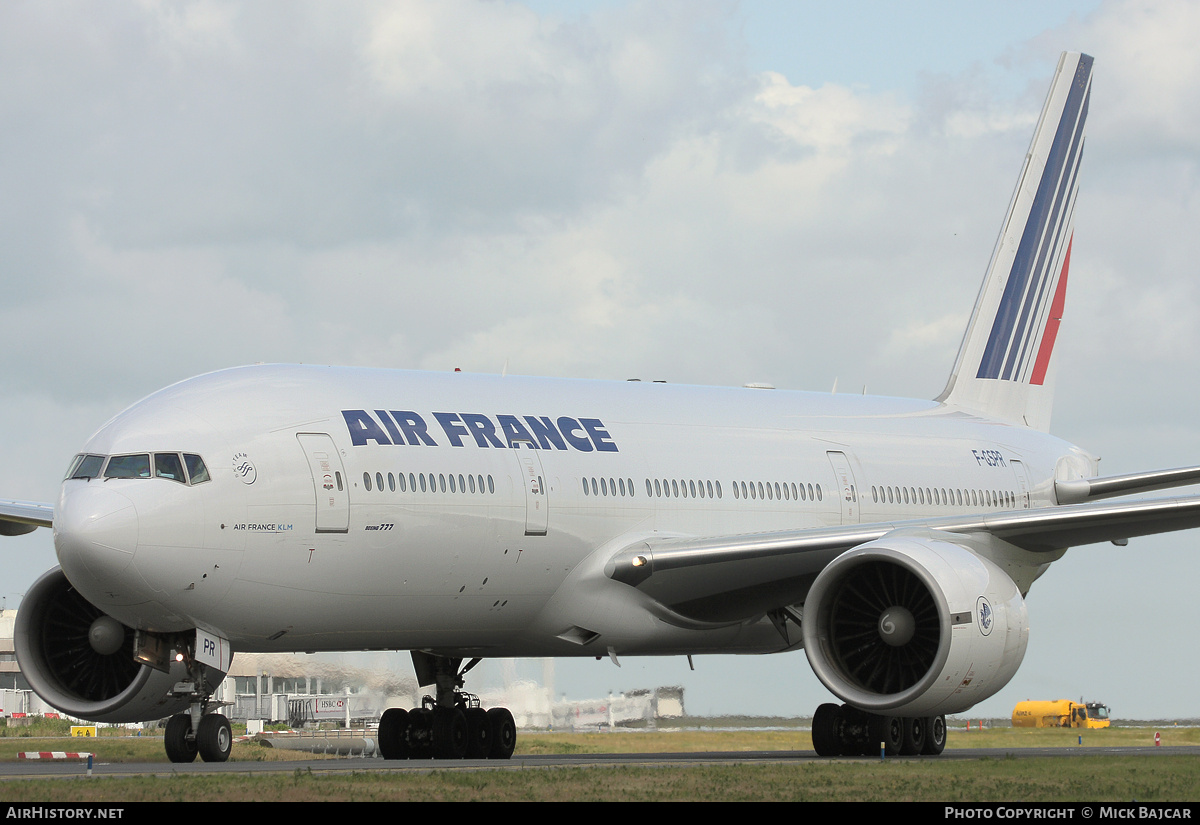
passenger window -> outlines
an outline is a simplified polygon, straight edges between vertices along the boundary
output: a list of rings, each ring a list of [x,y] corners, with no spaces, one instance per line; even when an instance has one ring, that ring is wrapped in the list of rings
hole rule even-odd
[[[154,455],[155,473],[156,477],[165,478],[186,484],[182,463],[178,454],[174,453],[159,453]]]
[[[150,478],[150,465],[149,454],[138,454],[134,455],[114,456],[110,458],[104,474],[106,478]]]

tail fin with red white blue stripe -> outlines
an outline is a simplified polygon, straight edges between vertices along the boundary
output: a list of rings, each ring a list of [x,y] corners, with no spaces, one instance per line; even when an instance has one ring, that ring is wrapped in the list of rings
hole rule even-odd
[[[1052,354],[1063,311],[1073,232],[1073,218],[1090,95],[1093,58],[1082,53],[1063,53],[1049,93],[947,387],[937,400],[982,414],[1042,430],[1048,429],[1052,404]]]

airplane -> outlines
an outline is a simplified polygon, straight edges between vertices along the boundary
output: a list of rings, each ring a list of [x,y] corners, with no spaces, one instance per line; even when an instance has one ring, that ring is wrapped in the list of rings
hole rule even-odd
[[[168,719],[164,742],[171,761],[225,761],[232,746],[230,723],[212,697],[237,652],[409,650],[421,685],[435,687],[419,708],[388,708],[379,722],[378,745],[384,758],[510,758],[517,740],[513,715],[502,706],[486,710],[463,688],[470,668],[488,657],[612,657],[804,651],[819,680],[842,702],[820,704],[813,717],[813,747],[823,757],[873,752],[938,755],[946,745],[946,714],[961,713],[1005,687],[1021,663],[1028,641],[1026,598],[1034,581],[1070,547],[1200,526],[1200,497],[1125,500],[1120,497],[1197,483],[1200,466],[1100,478],[1093,454],[1049,434],[1055,346],[1063,309],[1094,59],[1083,53],[1063,53],[946,387],[934,401],[738,387],[733,388],[293,365],[249,365],[184,380],[138,401],[101,427],[74,458],[55,503],[0,502],[0,532],[11,535],[52,526],[58,565],[36,581],[19,607],[14,640],[21,671],[39,696],[68,715],[107,723]]]

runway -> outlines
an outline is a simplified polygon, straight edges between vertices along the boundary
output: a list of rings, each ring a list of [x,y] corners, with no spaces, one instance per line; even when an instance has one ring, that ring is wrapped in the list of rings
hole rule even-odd
[[[687,753],[545,755],[515,756],[509,760],[407,760],[387,761],[377,758],[334,758],[288,761],[234,761],[223,763],[93,763],[92,776],[163,776],[233,774],[248,775],[290,774],[299,771],[313,774],[342,772],[415,773],[454,771],[527,770],[566,767],[611,767],[615,766],[684,767],[711,764],[777,764],[854,763],[879,761],[878,757],[820,757],[811,751],[755,751]],[[1200,756],[1200,746],[1177,746],[1173,747],[1143,747],[963,748],[946,750],[940,757],[888,757],[888,761],[930,762],[938,760],[1074,758],[1105,756],[1131,756],[1151,758],[1159,756]],[[86,774],[86,763],[70,761],[17,761],[0,763],[0,779],[78,777]]]

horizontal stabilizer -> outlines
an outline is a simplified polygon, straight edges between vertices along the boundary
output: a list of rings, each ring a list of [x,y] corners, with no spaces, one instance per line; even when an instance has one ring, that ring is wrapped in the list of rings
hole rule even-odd
[[[1169,470],[1154,471],[1089,479],[1081,479],[1055,482],[1056,501],[1060,504],[1070,504],[1190,485],[1200,483],[1200,465]]]

